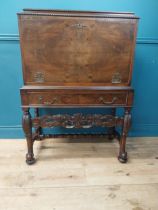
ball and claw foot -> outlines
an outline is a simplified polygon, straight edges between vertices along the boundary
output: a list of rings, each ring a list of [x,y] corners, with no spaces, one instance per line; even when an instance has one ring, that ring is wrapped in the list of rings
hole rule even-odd
[[[128,159],[127,156],[127,152],[123,153],[120,153],[118,157],[118,160],[122,163],[126,163]]]
[[[26,162],[29,166],[30,165],[34,164],[36,160],[35,159],[33,154],[28,154],[27,152],[26,157]]]

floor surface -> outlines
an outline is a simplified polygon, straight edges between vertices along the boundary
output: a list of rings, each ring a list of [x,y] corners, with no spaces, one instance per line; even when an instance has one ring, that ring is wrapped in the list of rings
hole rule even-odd
[[[25,162],[26,144],[24,140],[0,140],[0,210],[158,210],[158,138],[129,138],[127,148],[129,159],[128,164],[122,164],[117,161],[118,146],[118,142],[114,140],[110,142],[104,138],[99,138],[95,139],[50,139],[40,142],[35,142],[35,155],[37,158],[37,163],[29,167]]]

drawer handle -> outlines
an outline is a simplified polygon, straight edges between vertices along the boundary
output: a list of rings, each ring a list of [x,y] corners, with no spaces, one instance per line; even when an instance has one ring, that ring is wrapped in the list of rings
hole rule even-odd
[[[109,104],[107,105],[115,103],[118,98],[117,97],[113,97],[112,101],[108,102],[102,97],[99,98],[100,102],[102,102],[104,104]]]
[[[57,98],[54,98],[53,100],[49,102],[48,100],[48,102],[44,102],[45,105],[51,105],[57,103]]]

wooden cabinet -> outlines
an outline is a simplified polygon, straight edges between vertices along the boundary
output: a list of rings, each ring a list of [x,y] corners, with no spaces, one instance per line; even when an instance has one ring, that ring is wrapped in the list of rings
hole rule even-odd
[[[130,86],[132,76],[133,60],[135,44],[138,18],[132,13],[101,12],[91,11],[74,11],[52,10],[41,10],[25,9],[22,13],[18,13],[20,39],[23,69],[23,73],[24,85],[21,89],[22,107],[24,112],[23,121],[23,126],[28,144],[27,163],[30,164],[34,162],[33,149],[33,139],[38,138],[42,130],[40,126],[36,129],[36,135],[31,133],[34,120],[29,113],[29,107],[35,108],[36,112],[35,118],[38,118],[38,122],[43,119],[42,116],[38,116],[38,108],[69,107],[103,107],[112,108],[114,114],[117,107],[122,107],[126,110],[122,122],[123,131],[120,140],[120,144],[119,161],[126,162],[127,158],[127,154],[125,150],[125,141],[130,123],[130,110],[132,106],[133,98],[133,90]],[[113,125],[109,124],[109,130],[113,130],[113,137],[118,132],[114,129],[117,124],[113,123]],[[110,119],[114,122],[117,117],[112,114]]]

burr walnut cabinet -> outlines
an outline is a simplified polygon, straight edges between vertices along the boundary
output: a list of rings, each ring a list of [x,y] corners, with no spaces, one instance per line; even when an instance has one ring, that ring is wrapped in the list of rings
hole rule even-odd
[[[20,89],[23,113],[23,118],[22,123],[27,142],[28,151],[26,157],[26,162],[32,165],[35,161],[33,150],[33,144],[34,140],[45,138],[41,128],[60,126],[67,128],[87,128],[99,126],[108,128],[108,134],[109,138],[118,137],[120,147],[118,157],[119,161],[123,163],[127,161],[126,142],[126,138],[131,122],[131,115],[130,113],[132,105],[134,92],[131,86],[132,71],[138,18],[134,13],[106,12],[88,11],[38,10],[40,9],[25,9],[18,15],[22,61],[24,86]],[[39,115],[39,109],[44,108],[78,108],[76,107],[94,108],[94,107],[111,109],[111,114],[89,114],[77,113],[75,114]],[[116,116],[116,109],[121,107],[125,110],[123,116]],[[36,114],[31,117],[29,108],[34,108]],[[115,130],[118,125],[123,129],[119,132]]]

